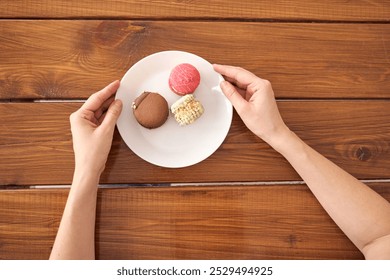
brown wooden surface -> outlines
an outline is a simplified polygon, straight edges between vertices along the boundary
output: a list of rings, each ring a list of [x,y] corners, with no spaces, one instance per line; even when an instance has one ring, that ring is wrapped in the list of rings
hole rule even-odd
[[[196,18],[214,18],[268,20],[272,19],[285,20],[314,20],[363,21],[389,21],[390,15],[390,4],[389,0],[351,1],[326,1],[306,0],[296,1],[268,0],[264,1],[252,0],[233,1],[219,0],[208,1],[200,0],[175,0],[171,1],[145,0],[107,1],[85,0],[74,1],[64,0],[45,0],[41,1],[19,0],[2,0],[2,9],[0,9],[0,17],[11,18],[135,18],[185,18],[189,19]]]
[[[145,56],[159,51],[175,49],[191,52],[203,57],[213,63],[239,65],[271,81],[278,98],[390,98],[389,64],[390,60],[390,24],[339,24],[293,23],[213,22],[157,21],[85,21],[81,20],[49,21],[24,21],[6,20],[0,22],[0,99],[49,99],[86,98],[93,92],[116,79],[120,79],[133,64]],[[210,51],[210,47],[218,51]]]
[[[362,259],[362,255],[333,222],[325,212],[305,185],[243,186],[221,186],[212,187],[136,187],[121,189],[100,189],[98,199],[96,238],[96,254],[98,259]],[[0,192],[0,259],[48,259],[67,197],[68,190],[64,189],[4,190]],[[390,184],[373,184],[373,189],[390,201]]]
[[[195,53],[211,62],[241,66],[272,82],[281,113],[288,126],[310,145],[359,179],[369,179],[374,189],[390,201],[390,1],[258,1],[254,0],[232,1],[156,1],[129,1],[2,0],[0,14],[0,259],[46,259],[49,255],[67,197],[68,189],[28,189],[32,185],[61,185],[70,183],[73,170],[73,156],[68,117],[82,104],[73,99],[84,99],[113,80],[120,79],[132,65],[147,55],[164,50],[180,50]],[[232,126],[223,144],[210,158],[194,166],[180,169],[169,169],[153,166],[139,158],[129,150],[116,130],[112,150],[101,182],[111,188],[99,189],[96,235],[97,257],[101,259],[361,259],[362,255],[331,220],[305,185],[295,185],[301,179],[283,158],[247,130],[238,116],[234,114]],[[214,186],[193,186],[211,182]],[[125,188],[115,189],[120,184]]]
[[[284,101],[279,103],[281,113],[289,127],[313,147],[360,179],[375,179],[388,178],[390,171],[390,101]],[[68,116],[82,104],[78,103],[6,103],[0,105],[0,118],[3,122],[0,132],[0,184],[23,185],[48,184],[69,184],[72,178],[73,166],[73,157]],[[226,139],[219,149],[208,159],[194,166],[178,169],[161,168],[147,163],[134,154],[125,144],[118,133],[115,134],[113,146],[102,182],[107,183],[153,183],[198,182],[261,181],[300,180],[298,176],[283,158],[245,128],[241,120],[235,114],[232,126]]]

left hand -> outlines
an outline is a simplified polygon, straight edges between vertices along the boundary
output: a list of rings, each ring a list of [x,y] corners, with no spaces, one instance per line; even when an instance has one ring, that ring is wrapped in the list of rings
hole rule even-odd
[[[121,100],[114,100],[114,94],[120,85],[119,81],[114,81],[103,89],[91,95],[81,108],[70,115],[71,130],[72,134],[75,157],[76,169],[83,169],[84,171],[91,172],[95,175],[99,176],[103,172],[112,143],[114,128],[122,109],[122,104]]]

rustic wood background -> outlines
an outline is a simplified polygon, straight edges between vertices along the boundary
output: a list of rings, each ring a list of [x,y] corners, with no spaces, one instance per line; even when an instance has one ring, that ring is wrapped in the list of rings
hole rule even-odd
[[[48,259],[66,199],[73,169],[73,156],[68,118],[90,94],[123,75],[137,61],[154,52],[176,49],[195,53],[211,62],[241,66],[272,82],[282,115],[289,127],[310,145],[390,200],[390,1],[322,1],[229,1],[128,1],[2,0],[0,13],[0,259]],[[117,132],[99,193],[96,234],[97,257],[101,259],[359,259],[363,256],[330,219],[295,172],[283,158],[249,132],[235,113],[232,126],[224,143],[210,158],[194,166],[178,169],[168,169],[154,166],[142,160],[129,150]]]

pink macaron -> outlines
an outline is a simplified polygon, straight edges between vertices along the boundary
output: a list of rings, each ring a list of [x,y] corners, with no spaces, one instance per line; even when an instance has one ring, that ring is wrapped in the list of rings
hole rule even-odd
[[[200,74],[198,70],[192,65],[188,63],[184,63],[178,65],[173,68],[170,74],[169,81],[169,85],[172,91],[181,96],[192,93],[196,90],[200,82]]]

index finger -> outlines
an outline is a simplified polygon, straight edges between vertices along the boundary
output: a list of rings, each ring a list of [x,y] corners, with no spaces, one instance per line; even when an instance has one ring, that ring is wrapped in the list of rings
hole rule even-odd
[[[240,86],[245,88],[250,84],[258,77],[249,71],[239,67],[225,65],[213,64],[213,67],[215,71],[228,78],[228,80],[233,82]]]
[[[91,95],[88,99],[82,106],[81,108],[84,109],[91,111],[95,111],[99,109],[104,103],[107,100],[114,94],[119,87],[119,82],[118,80],[111,83],[101,90]]]

